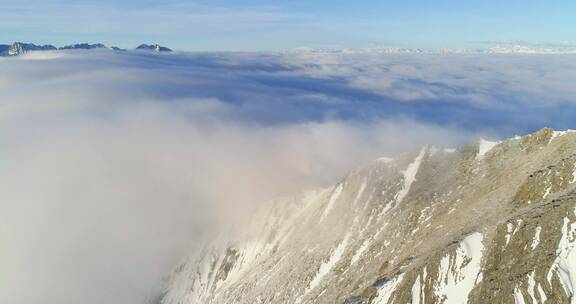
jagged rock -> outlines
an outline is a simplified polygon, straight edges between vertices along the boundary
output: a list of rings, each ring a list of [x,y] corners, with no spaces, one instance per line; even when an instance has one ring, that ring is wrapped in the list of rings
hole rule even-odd
[[[57,48],[51,45],[38,45],[26,43],[17,42],[11,45],[6,45],[0,44],[0,56],[17,56],[33,51],[43,51],[66,50],[81,50],[104,49],[108,49],[116,51],[127,51],[116,46],[108,47],[101,43],[92,44],[84,43],[69,45]],[[173,51],[169,48],[161,46],[157,44],[153,45],[143,44],[136,48],[138,50],[147,50],[157,52],[170,52]]]
[[[386,276],[384,276],[382,277],[377,279],[371,286],[376,288],[380,287],[384,285],[391,280]]]
[[[24,54],[29,52],[36,51],[47,51],[56,50],[55,46],[49,45],[38,45],[27,43],[16,42],[11,45],[4,45],[0,46],[0,53],[4,56],[16,56]]]
[[[108,49],[108,47],[103,44],[99,43],[95,44],[82,43],[80,44],[69,45],[67,46],[61,47],[58,49],[63,50],[73,50],[80,49],[84,50],[97,49]]]
[[[8,50],[10,49],[10,45],[6,45],[0,44],[0,56],[8,56]]]
[[[142,44],[135,49],[138,50],[145,50],[157,52],[171,52],[173,51],[169,48],[156,44],[150,45],[146,44]]]
[[[436,303],[440,304],[463,303],[575,303],[576,277],[576,133],[544,129],[534,134],[498,142],[485,142],[466,146],[456,150],[425,148],[418,152],[398,156],[394,160],[378,161],[354,171],[333,187],[270,202],[262,207],[249,224],[233,237],[222,237],[205,245],[204,250],[193,255],[174,271],[162,302],[166,304],[201,303],[360,303],[375,304]]]

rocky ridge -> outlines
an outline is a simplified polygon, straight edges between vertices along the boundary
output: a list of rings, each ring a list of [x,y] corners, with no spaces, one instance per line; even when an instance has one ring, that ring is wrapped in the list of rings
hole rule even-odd
[[[348,304],[499,303],[576,303],[576,173],[576,132],[544,129],[536,133],[499,142],[483,141],[454,150],[427,147],[416,153],[402,155],[394,159],[384,158],[354,171],[333,187],[273,201],[263,206],[241,233],[232,238],[220,238],[207,244],[202,251],[191,256],[175,269],[161,302],[165,304],[216,303],[344,303]]]
[[[82,43],[60,47],[56,47],[52,45],[38,45],[30,43],[15,42],[15,43],[8,45],[0,44],[0,57],[13,56],[19,56],[31,52],[46,51],[69,50],[82,50],[103,49],[107,49],[115,51],[124,51],[126,50],[114,46],[110,47],[100,43],[92,44],[86,43]],[[153,45],[149,45],[143,44],[136,48],[136,50],[144,50],[156,52],[171,52],[171,48],[164,47],[157,44]]]
[[[158,44],[149,45],[147,44],[142,44],[137,47],[136,50],[144,50],[158,52],[170,52],[173,51],[169,48],[162,46]]]

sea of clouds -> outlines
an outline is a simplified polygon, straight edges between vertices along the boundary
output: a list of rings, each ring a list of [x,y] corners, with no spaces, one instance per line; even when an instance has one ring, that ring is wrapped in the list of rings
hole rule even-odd
[[[504,137],[530,132],[546,126],[561,129],[576,127],[576,57],[568,55],[406,55],[286,53],[193,53],[155,54],[142,52],[78,51],[30,54],[20,58],[0,58],[0,303],[119,304],[145,303],[161,292],[162,280],[178,262],[197,247],[204,238],[246,218],[260,202],[306,189],[331,185],[356,166],[379,157],[416,149],[422,145],[454,146],[483,137]]]

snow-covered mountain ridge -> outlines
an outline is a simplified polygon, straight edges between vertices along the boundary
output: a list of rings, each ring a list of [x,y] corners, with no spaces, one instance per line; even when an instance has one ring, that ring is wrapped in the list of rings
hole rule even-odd
[[[311,47],[305,47],[295,48],[286,52],[291,53],[333,54],[576,54],[576,47],[537,47],[521,45],[498,45],[488,48],[462,49],[447,48],[433,49],[408,48],[400,47],[379,47],[357,48],[323,47],[319,48]],[[127,49],[122,49],[115,46],[107,46],[101,43],[92,44],[86,43],[82,43],[58,47],[51,45],[38,45],[30,43],[16,42],[12,44],[0,44],[0,57],[5,56],[16,56],[35,51],[45,51],[68,50],[83,49],[81,50],[94,49],[108,49],[116,51],[124,51]],[[158,44],[142,44],[133,49],[157,52],[172,52],[172,49]]]
[[[406,48],[396,47],[381,47],[359,48],[347,48],[329,47],[319,48],[303,47],[294,49],[290,52],[303,53],[334,54],[360,54],[364,53],[375,54],[576,54],[576,47],[539,47],[520,45],[498,45],[488,48],[462,49],[447,48],[433,49]]]
[[[114,46],[110,47],[100,43],[93,44],[83,43],[58,47],[51,45],[38,45],[30,43],[14,42],[13,44],[9,45],[0,44],[0,56],[19,56],[31,52],[65,50],[79,50],[102,49],[107,49],[117,51],[123,51],[125,50]],[[152,45],[142,44],[135,49],[138,50],[144,50],[158,52],[171,52],[172,50],[166,47],[161,46],[157,44]]]
[[[191,256],[174,271],[162,300],[163,304],[206,303],[362,303],[380,304],[403,303],[576,303],[576,191],[576,132],[544,129],[534,134],[498,142],[481,141],[455,150],[428,148],[391,159],[383,158],[352,172],[335,186],[271,202],[263,206],[241,233],[233,238],[221,238],[207,244],[202,251]]]

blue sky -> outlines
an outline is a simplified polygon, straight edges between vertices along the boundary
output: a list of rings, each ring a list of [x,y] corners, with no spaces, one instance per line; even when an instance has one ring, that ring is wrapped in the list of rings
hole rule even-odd
[[[561,44],[576,45],[576,2],[564,0],[538,1],[533,0],[517,1],[472,0],[402,1],[283,0],[273,1],[252,0],[244,1],[216,0],[211,1],[155,0],[96,1],[90,0],[23,0],[0,4],[0,41],[6,43],[14,41],[29,41],[39,43],[67,44],[77,42],[98,42],[125,47],[131,47],[142,42],[156,42],[183,50],[278,50],[305,46],[320,47],[350,47],[395,46],[429,48],[447,47],[452,48],[484,47],[500,43],[540,44],[549,45]]]

